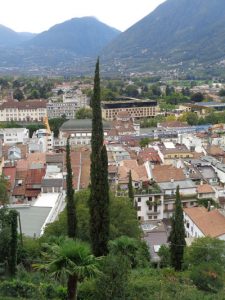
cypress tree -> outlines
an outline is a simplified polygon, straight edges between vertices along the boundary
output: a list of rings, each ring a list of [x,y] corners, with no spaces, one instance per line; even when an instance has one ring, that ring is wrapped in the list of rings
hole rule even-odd
[[[92,135],[91,144],[92,148],[91,159],[91,185],[89,202],[90,214],[90,235],[92,248],[94,255],[99,256],[107,254],[107,245],[109,237],[109,197],[108,174],[108,163],[107,152],[106,148],[104,144],[104,139],[102,119],[100,97],[100,87],[99,64],[99,60],[98,58],[96,65],[94,83],[94,90],[92,100],[92,109],[93,113],[92,124]]]
[[[67,226],[68,236],[71,238],[75,238],[76,236],[76,231],[77,223],[75,205],[74,196],[74,192],[72,180],[72,170],[71,166],[70,149],[69,138],[67,139],[66,152],[66,160],[67,176],[66,180],[67,186],[67,204],[66,208],[67,214]]]
[[[132,177],[131,170],[129,171],[129,175],[128,190],[128,195],[130,199],[130,201],[131,199],[133,204],[134,197],[134,193],[132,183]]]
[[[185,243],[185,232],[183,216],[183,211],[181,203],[179,190],[179,186],[178,185],[176,191],[175,212],[172,218],[172,227],[171,232],[169,237],[170,247],[171,263],[173,267],[174,267],[176,271],[180,271],[182,268],[183,259]]]
[[[18,231],[17,233],[18,224],[17,220],[18,214],[16,210],[11,210],[9,211],[9,215],[11,226],[11,237],[10,241],[9,258],[9,272],[11,276],[15,276],[16,274],[17,258],[18,240]]]

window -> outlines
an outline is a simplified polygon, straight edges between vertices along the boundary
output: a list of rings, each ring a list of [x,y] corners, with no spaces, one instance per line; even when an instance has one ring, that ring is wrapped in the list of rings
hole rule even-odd
[[[141,198],[139,196],[138,201],[139,202],[141,202]]]
[[[154,216],[154,219],[157,219],[157,216]]]

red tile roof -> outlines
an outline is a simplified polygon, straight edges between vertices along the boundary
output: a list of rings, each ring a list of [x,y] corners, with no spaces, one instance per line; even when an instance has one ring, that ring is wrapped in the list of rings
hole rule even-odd
[[[200,184],[202,185],[198,185],[197,188],[197,193],[201,193],[199,194],[206,193],[215,193],[212,187],[210,186],[212,185],[206,184]]]
[[[177,168],[171,165],[155,165],[152,171],[153,173],[153,177],[156,182],[169,182],[172,180],[177,181],[181,181],[186,179],[183,169]]]
[[[204,207],[194,207],[190,208],[185,208],[184,211],[202,232],[205,236],[216,237],[218,237],[225,234],[225,216],[216,209],[209,211]]]

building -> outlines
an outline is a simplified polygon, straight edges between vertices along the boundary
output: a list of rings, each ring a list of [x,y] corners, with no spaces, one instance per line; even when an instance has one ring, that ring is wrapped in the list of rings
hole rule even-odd
[[[193,103],[183,104],[179,107],[184,111],[189,112],[195,112],[199,117],[204,116],[206,116],[212,109],[216,111],[224,111],[225,105],[225,103],[224,103],[213,101],[209,102],[199,102]]]
[[[4,103],[0,105],[0,121],[4,122],[7,121],[25,122],[34,121],[42,121],[45,116],[46,116],[47,112],[47,101],[43,100],[31,100],[27,101],[19,101],[21,102],[12,101],[4,102]]]
[[[47,114],[49,119],[56,118],[60,118],[64,115],[66,119],[74,119],[75,117],[76,112],[80,107],[79,103],[77,102],[49,102],[47,105]]]
[[[169,165],[173,163],[174,160],[186,158],[193,158],[193,153],[183,144],[175,144],[172,142],[163,142],[165,143],[161,143],[156,146],[153,147],[157,150],[158,150],[159,155],[164,164],[165,164]]]
[[[225,240],[225,215],[220,210],[216,209],[209,211],[204,207],[193,207],[191,208],[184,208],[184,216],[185,230],[187,237],[196,237],[194,238],[209,236],[215,238],[222,239],[220,240]]]
[[[70,140],[71,144],[76,145],[86,145],[90,144],[91,140],[92,130],[92,120],[90,119],[81,119],[79,120],[71,120],[67,121],[60,127],[59,134],[59,140],[56,140],[55,145],[56,146],[65,146],[67,138],[70,137]],[[109,132],[111,128],[111,124],[109,122],[103,121],[103,124],[104,136],[107,137]]]
[[[117,101],[108,101],[102,102],[102,114],[103,118],[107,120],[111,120],[115,119],[119,112],[125,111],[128,112],[131,117],[141,119],[139,118],[154,117],[157,115],[158,109],[158,105],[156,100],[141,100],[133,98],[122,98],[121,100]]]
[[[4,128],[0,129],[0,139],[2,140],[3,144],[14,144],[21,143],[23,144],[28,141],[29,137],[29,130],[25,128]]]
[[[205,184],[201,183],[201,184],[197,186],[197,195],[198,199],[210,199],[208,198],[214,199],[215,197],[215,192],[211,185],[207,184]]]

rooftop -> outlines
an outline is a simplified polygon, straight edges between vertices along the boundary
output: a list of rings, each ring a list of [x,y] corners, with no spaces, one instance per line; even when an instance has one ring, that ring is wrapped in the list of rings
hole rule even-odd
[[[90,119],[72,119],[67,121],[60,127],[61,132],[62,131],[67,130],[76,131],[74,130],[88,129],[92,130],[92,120]],[[109,122],[103,121],[103,128],[105,129],[109,129],[111,128],[111,124]]]
[[[184,211],[187,216],[191,219],[202,232],[205,236],[216,237],[218,237],[225,234],[225,216],[217,209],[216,209],[209,211],[204,207],[192,207],[190,208],[184,208]]]

